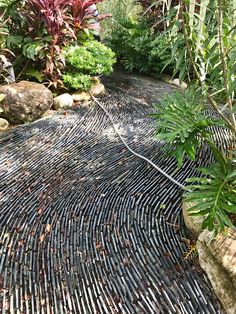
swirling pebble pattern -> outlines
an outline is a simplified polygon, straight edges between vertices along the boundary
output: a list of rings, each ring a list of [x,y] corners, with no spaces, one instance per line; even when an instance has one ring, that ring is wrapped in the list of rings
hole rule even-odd
[[[181,191],[151,167],[128,152],[115,134],[107,117],[99,107],[91,104],[63,114],[55,114],[52,118],[40,120],[32,125],[18,127],[0,135],[0,279],[1,313],[41,313],[116,314],[154,314],[158,313],[209,314],[221,313],[219,306],[212,293],[212,289],[198,266],[181,258],[186,247],[182,240],[186,237],[181,214]],[[122,134],[133,149],[149,158],[170,174],[177,168],[174,159],[164,156],[162,149],[163,143],[156,139],[154,135],[155,124],[146,114],[152,112],[152,107],[143,99],[131,95],[135,90],[138,96],[140,91],[130,77],[129,86],[124,86],[124,91],[117,85],[101,101],[112,114]],[[184,168],[175,173],[175,178],[183,183],[185,178],[194,174],[196,166],[211,163],[210,159],[203,150],[196,163],[185,162]],[[142,83],[143,90],[152,88],[155,93],[156,100],[166,92],[170,92],[171,88],[165,84],[146,81]]]

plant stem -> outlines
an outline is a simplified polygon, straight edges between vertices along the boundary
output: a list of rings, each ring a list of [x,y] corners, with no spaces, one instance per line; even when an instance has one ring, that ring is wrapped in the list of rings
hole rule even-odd
[[[212,107],[215,109],[220,116],[222,118],[233,133],[236,134],[236,124],[234,123],[234,119],[231,119],[231,121],[222,113],[218,107],[218,106],[214,99],[210,96],[206,90],[205,86],[201,78],[197,68],[191,48],[189,42],[188,35],[185,24],[183,8],[183,0],[180,0],[180,15],[182,22],[183,33],[187,49],[189,55],[190,61],[193,67],[194,71],[195,74],[203,90],[205,90],[206,94],[207,94],[207,98]],[[219,1],[221,0],[217,0]]]
[[[207,97],[208,100],[212,106],[217,112],[226,123],[227,125],[233,133],[236,133],[236,129],[235,125],[233,125],[229,119],[220,111],[217,104],[213,98],[208,94]]]
[[[27,60],[24,66],[16,78],[16,82],[17,81],[25,70],[28,66],[29,62],[29,60]]]
[[[228,74],[226,54],[224,43],[223,34],[223,19],[224,19],[223,15],[222,0],[218,0],[218,8],[217,12],[218,22],[218,33],[219,45],[219,49],[222,66],[224,83],[225,89],[227,96],[227,103],[229,107],[231,118],[231,122],[233,126],[234,130],[235,135],[236,133],[236,124],[235,117],[233,112],[233,108],[232,99],[230,96],[229,79]]]

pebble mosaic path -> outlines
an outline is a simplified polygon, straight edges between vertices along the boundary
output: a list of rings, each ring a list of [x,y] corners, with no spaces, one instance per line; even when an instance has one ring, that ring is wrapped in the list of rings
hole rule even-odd
[[[40,120],[30,125],[18,127],[0,135],[0,313],[85,314],[159,314],[177,313],[182,314],[212,314],[221,313],[220,308],[212,293],[210,286],[196,262],[183,260],[183,256],[186,246],[183,239],[187,237],[181,215],[181,190],[143,161],[130,154],[117,137],[108,118],[96,104],[90,104],[65,113],[55,114],[52,118]],[[118,79],[105,79],[109,94],[101,99],[102,104],[108,109],[119,127],[121,133],[132,148],[152,160],[170,174],[176,169],[176,163],[171,157],[165,157],[161,148],[163,144],[154,137],[155,123],[147,114],[153,111],[151,104],[158,101],[164,93],[170,93],[173,88],[164,83],[133,76],[125,76]],[[203,149],[196,165],[187,161],[182,169],[175,173],[175,178],[183,183],[185,178],[195,173],[195,167],[212,162]]]

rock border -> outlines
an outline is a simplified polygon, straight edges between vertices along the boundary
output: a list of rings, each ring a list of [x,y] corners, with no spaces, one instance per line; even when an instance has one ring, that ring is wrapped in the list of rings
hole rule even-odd
[[[53,107],[57,110],[68,109],[72,108],[74,105],[89,101],[91,100],[91,95],[98,97],[102,96],[106,94],[106,90],[104,85],[100,82],[97,82],[97,83],[93,85],[91,89],[88,92],[80,91],[75,92],[72,94],[65,93],[58,96],[54,98],[54,103]]]
[[[196,244],[199,257],[199,262],[201,267],[207,275],[212,285],[214,292],[221,303],[224,309],[227,314],[236,314],[236,230],[234,230],[227,228],[224,233],[220,233],[216,236],[211,232],[207,230],[202,230],[201,226],[204,219],[204,217],[189,216],[188,209],[194,205],[191,203],[184,202],[182,207],[184,220],[186,225],[193,235],[197,240]]]
[[[78,91],[72,94],[66,93],[64,93],[53,98],[52,106],[54,110],[62,110],[71,109],[74,107],[83,103],[88,103],[91,99],[91,95],[98,97],[102,96],[106,94],[106,90],[104,85],[101,83],[99,79],[97,79],[96,82],[88,92],[80,91]],[[0,132],[5,131],[9,128],[10,124],[7,117],[4,116],[0,117]],[[51,114],[51,108],[41,114],[41,116],[34,120],[29,122],[29,123],[33,123],[33,122],[38,120],[43,117],[49,117],[52,115],[47,113],[50,112]],[[4,94],[0,94],[0,113],[5,111],[1,110],[1,101],[4,100],[5,96]],[[5,85],[0,85],[3,87],[12,84],[9,84]],[[30,81],[26,81],[29,82],[30,84]]]

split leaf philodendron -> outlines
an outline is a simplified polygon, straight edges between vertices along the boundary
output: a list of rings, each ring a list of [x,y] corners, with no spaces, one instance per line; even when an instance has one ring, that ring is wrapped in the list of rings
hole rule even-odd
[[[184,80],[190,84],[185,93],[177,93],[164,99],[156,108],[157,112],[156,116],[158,125],[157,129],[159,138],[163,139],[171,150],[171,154],[176,156],[180,167],[185,156],[195,161],[196,154],[204,145],[208,146],[215,161],[214,165],[209,168],[200,168],[200,177],[191,178],[187,181],[190,185],[186,188],[190,191],[185,194],[185,200],[197,204],[189,209],[190,215],[204,215],[205,219],[202,226],[217,233],[224,230],[225,226],[232,227],[235,220],[231,218],[236,214],[236,164],[235,151],[236,145],[235,99],[236,51],[235,41],[236,35],[236,21],[235,16],[236,0],[230,0],[226,1],[220,0],[197,1],[188,1],[180,0],[175,9],[175,14],[171,13],[165,18],[170,22],[169,35],[172,42],[172,54],[178,57],[176,68],[180,81]],[[214,130],[224,128],[225,137],[220,139],[215,136]]]

